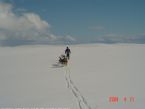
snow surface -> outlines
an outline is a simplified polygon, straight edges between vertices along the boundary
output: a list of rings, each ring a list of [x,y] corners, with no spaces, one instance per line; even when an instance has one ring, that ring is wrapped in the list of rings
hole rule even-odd
[[[58,56],[64,53],[65,46],[44,45],[34,46],[29,46],[7,47],[0,47],[0,108],[4,108],[8,107],[13,108],[20,108],[25,107],[34,108],[34,107],[41,108],[50,108],[55,107],[55,108],[84,109],[145,109],[145,48],[145,44],[114,44],[110,45],[96,44],[88,44],[84,45],[72,45],[70,46],[72,53],[68,64],[66,67],[56,66]],[[126,103],[122,101],[122,97],[130,97],[132,96],[136,97],[134,102],[129,102],[129,99]],[[118,103],[111,103],[108,99],[113,96],[119,97]]]

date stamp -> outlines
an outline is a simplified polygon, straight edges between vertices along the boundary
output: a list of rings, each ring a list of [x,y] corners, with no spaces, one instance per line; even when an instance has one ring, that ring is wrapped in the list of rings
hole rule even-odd
[[[133,96],[128,96],[130,97],[125,96],[121,97],[115,96],[109,96],[108,100],[110,104],[111,103],[116,103],[120,102],[127,103],[134,103],[135,101],[135,97]]]

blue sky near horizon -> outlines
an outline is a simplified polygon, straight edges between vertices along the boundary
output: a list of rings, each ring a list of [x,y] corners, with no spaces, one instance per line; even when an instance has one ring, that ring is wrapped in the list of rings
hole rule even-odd
[[[14,13],[18,14],[25,13],[32,13],[30,12],[37,14],[42,20],[47,22],[50,26],[49,31],[51,31],[51,34],[55,34],[55,36],[63,36],[68,35],[77,40],[75,41],[82,42],[114,42],[145,43],[145,0],[0,0],[2,2],[12,4]]]

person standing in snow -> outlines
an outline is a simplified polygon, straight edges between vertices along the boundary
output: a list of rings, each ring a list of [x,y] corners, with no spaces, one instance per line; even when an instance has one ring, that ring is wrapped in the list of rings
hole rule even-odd
[[[68,59],[69,61],[71,51],[68,46],[65,51],[66,56]]]

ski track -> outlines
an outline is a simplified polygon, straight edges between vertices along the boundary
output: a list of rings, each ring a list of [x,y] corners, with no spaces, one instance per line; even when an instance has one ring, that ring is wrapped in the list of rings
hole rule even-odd
[[[65,66],[65,79],[67,83],[67,88],[69,88],[73,94],[74,96],[77,100],[79,107],[79,109],[85,109],[83,108],[88,109],[92,109],[91,106],[90,106],[85,98],[81,93],[72,80],[70,74],[71,73],[69,67],[67,66]]]

